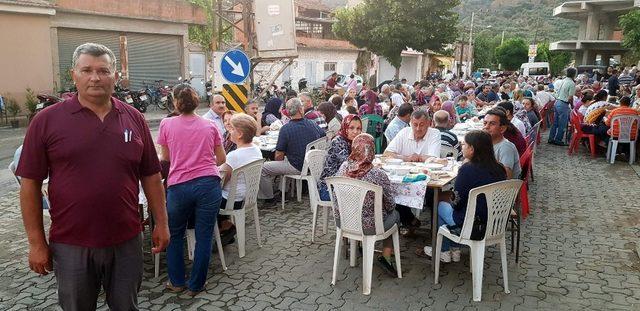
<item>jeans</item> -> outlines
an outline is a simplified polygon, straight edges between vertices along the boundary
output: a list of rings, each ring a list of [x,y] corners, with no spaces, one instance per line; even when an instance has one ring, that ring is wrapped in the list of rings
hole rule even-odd
[[[186,182],[170,186],[167,191],[167,203],[168,221],[170,233],[170,240],[167,250],[168,276],[172,286],[185,286],[184,239],[188,221],[192,214],[195,224],[195,235],[196,241],[192,269],[187,285],[190,290],[195,292],[203,290],[208,270],[212,249],[213,232],[220,206],[221,198],[221,187],[220,178],[215,176],[206,176],[193,179]]]
[[[453,218],[453,208],[450,203],[442,201],[438,205],[438,228],[443,225],[448,225],[455,226],[456,224]],[[449,251],[450,247],[455,247],[459,246],[459,244],[451,242],[448,238],[444,237],[442,245],[441,251]]]
[[[550,130],[549,137],[549,142],[554,142],[559,143],[563,142],[564,138],[564,133],[567,127],[569,121],[570,107],[568,103],[561,100],[557,100],[554,107],[554,122]]]

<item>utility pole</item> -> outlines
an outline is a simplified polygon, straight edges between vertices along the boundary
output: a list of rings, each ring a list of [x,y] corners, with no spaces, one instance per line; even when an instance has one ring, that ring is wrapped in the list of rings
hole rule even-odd
[[[471,75],[472,66],[473,60],[473,34],[474,20],[475,12],[472,12],[471,19],[470,31],[469,40],[469,49],[470,51],[468,57],[467,69],[468,73],[466,74]]]

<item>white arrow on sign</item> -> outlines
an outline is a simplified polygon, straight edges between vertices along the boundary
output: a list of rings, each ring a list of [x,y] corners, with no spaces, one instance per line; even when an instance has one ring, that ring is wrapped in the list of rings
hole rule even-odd
[[[244,77],[244,71],[240,62],[237,63],[237,64],[233,62],[231,58],[229,56],[225,56],[225,60],[233,69],[231,73],[235,75],[236,75]]]

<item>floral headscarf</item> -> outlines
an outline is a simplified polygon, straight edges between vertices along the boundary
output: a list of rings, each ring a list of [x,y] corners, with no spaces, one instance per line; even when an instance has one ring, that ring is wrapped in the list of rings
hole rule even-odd
[[[357,115],[350,114],[345,117],[344,117],[342,121],[340,130],[338,131],[337,135],[341,136],[347,143],[351,144],[352,142],[348,138],[347,131],[352,120],[357,120],[361,121],[360,117]]]
[[[372,163],[375,157],[375,145],[373,136],[366,133],[363,133],[358,135],[352,140],[351,153],[348,158],[347,165],[346,176],[352,178],[359,178],[365,175],[373,167]]]

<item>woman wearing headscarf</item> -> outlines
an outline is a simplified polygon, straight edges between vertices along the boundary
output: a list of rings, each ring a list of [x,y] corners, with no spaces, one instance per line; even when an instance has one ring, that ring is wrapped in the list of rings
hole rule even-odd
[[[323,169],[318,186],[319,193],[321,201],[329,201],[330,199],[325,180],[328,177],[334,176],[340,167],[347,159],[351,152],[351,145],[354,138],[362,132],[362,123],[360,117],[356,115],[347,115],[343,120],[339,131],[332,141],[326,156]]]
[[[341,125],[340,121],[336,117],[337,112],[335,106],[330,102],[324,102],[318,105],[317,109],[324,117],[327,124],[326,135],[329,139],[333,138],[340,129]]]
[[[365,93],[365,97],[366,103],[359,108],[359,112],[361,116],[369,114],[376,114],[382,117],[383,115],[383,111],[382,107],[378,102],[378,95],[374,91],[370,90]]]
[[[457,122],[458,124],[458,117],[456,113],[454,102],[450,100],[446,100],[442,105],[441,110],[446,110],[449,114],[449,128],[453,128],[453,127]]]
[[[358,135],[353,139],[351,147],[351,153],[346,162],[343,163],[336,176],[343,176],[360,180],[380,186],[383,190],[382,199],[382,214],[384,230],[388,230],[399,222],[399,213],[395,210],[394,191],[388,177],[381,169],[374,167],[372,163],[375,156],[375,146],[373,136],[363,133]],[[375,234],[374,204],[375,195],[371,192],[366,194],[362,210],[362,226],[364,235],[371,235]],[[391,236],[383,241],[383,247],[382,256],[378,257],[378,261],[391,275],[396,276],[396,270],[392,263],[391,258],[393,250],[393,246]],[[337,225],[341,222],[337,208],[334,208],[334,213]]]
[[[273,97],[267,101],[264,111],[262,115],[262,124],[268,126],[277,120],[280,120],[282,116],[280,111],[282,104],[282,100],[276,97]]]

